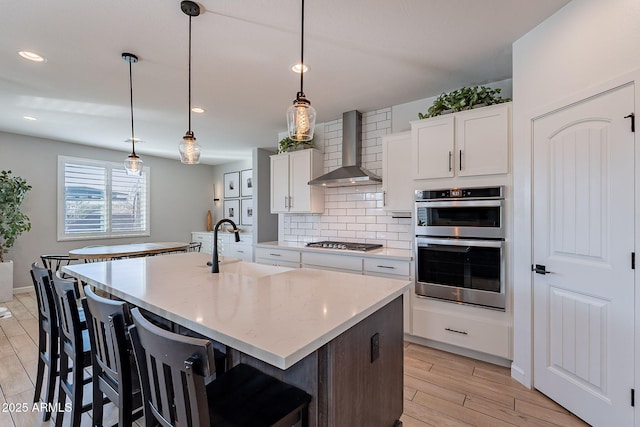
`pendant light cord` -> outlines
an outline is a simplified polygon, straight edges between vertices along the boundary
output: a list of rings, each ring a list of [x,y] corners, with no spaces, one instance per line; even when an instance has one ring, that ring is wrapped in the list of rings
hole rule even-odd
[[[300,96],[304,96],[303,87],[304,64],[303,56],[304,52],[304,0],[301,0],[302,5],[301,32],[301,62],[300,67],[301,65],[300,76]]]
[[[132,74],[132,62],[133,61],[129,60],[129,68],[130,90],[130,101],[131,119],[132,151],[132,155],[136,157],[135,148],[134,124],[133,101],[133,97]]]
[[[191,30],[192,17],[193,16],[189,15],[189,32],[188,43],[189,47],[188,68],[188,110],[189,108],[188,115],[188,133],[192,136],[191,127]]]

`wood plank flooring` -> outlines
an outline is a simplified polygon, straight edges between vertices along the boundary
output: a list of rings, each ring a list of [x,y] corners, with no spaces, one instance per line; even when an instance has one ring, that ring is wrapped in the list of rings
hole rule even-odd
[[[510,377],[510,369],[410,343],[405,343],[404,374],[404,412],[402,419],[405,427],[445,426],[586,426],[586,424],[540,393],[526,389]],[[33,397],[37,362],[37,307],[35,293],[15,294],[14,301],[0,304],[10,309],[12,317],[0,319],[0,426],[14,427],[53,426],[53,422],[41,422],[42,414],[31,410]],[[105,426],[117,423],[117,412],[111,403],[105,410]],[[83,415],[82,426],[91,426],[90,413]],[[90,398],[90,387],[85,389],[85,397]],[[144,421],[138,420],[136,425],[143,427]],[[26,403],[28,410],[20,411]],[[69,425],[67,416],[64,425]]]

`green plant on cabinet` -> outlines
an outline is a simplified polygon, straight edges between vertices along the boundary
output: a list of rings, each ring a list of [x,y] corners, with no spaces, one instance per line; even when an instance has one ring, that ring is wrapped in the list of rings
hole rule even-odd
[[[473,87],[464,87],[447,93],[443,93],[433,101],[426,114],[418,113],[419,119],[423,119],[440,115],[446,112],[457,112],[470,109],[476,106],[485,106],[509,102],[511,98],[503,98],[498,94],[502,91],[499,87],[494,89],[484,86],[475,86]]]
[[[315,148],[315,144],[313,140],[309,141],[296,141],[288,137],[286,137],[279,141],[277,154],[279,154],[291,151],[295,151],[300,149]]]

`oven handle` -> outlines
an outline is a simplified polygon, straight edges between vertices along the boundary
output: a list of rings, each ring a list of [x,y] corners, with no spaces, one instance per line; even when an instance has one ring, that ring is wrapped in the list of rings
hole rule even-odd
[[[456,246],[500,248],[504,247],[504,241],[500,240],[480,240],[462,239],[440,238],[436,238],[416,237],[416,244],[418,247],[430,245],[449,246]]]
[[[484,199],[478,200],[473,200],[468,199],[464,200],[457,200],[435,201],[425,201],[423,200],[415,202],[418,207],[423,207],[436,208],[443,207],[447,208],[464,207],[502,207],[504,204],[504,199],[494,199],[488,200]]]

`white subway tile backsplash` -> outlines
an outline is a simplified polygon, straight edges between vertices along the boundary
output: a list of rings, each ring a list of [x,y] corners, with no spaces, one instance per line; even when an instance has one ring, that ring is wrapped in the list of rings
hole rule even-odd
[[[382,185],[365,185],[365,186],[325,188],[325,212],[321,215],[284,214],[284,240],[304,242],[327,239],[382,244],[389,248],[410,249],[413,239],[411,218],[405,219],[393,218],[391,213],[384,210],[383,205]],[[391,133],[391,107],[363,113],[362,140],[362,167],[380,176],[382,172],[382,136]],[[342,165],[342,118],[333,121],[324,123],[324,172],[329,172]]]

